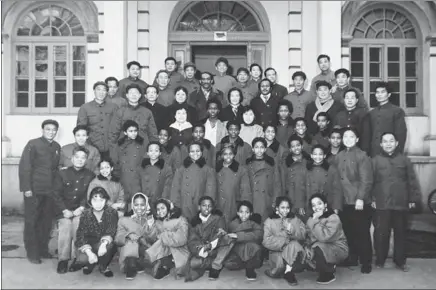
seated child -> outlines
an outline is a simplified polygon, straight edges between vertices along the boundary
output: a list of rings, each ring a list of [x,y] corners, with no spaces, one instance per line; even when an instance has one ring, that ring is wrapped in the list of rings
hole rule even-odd
[[[320,112],[317,116],[317,123],[318,129],[317,133],[313,136],[313,143],[315,144],[319,144],[326,148],[329,146],[329,141],[330,123],[330,119],[329,115],[325,112]]]
[[[274,159],[265,154],[266,150],[266,141],[260,137],[255,137],[252,143],[253,149],[253,155],[246,161],[250,183],[253,194],[253,205],[254,211],[262,216],[262,222],[271,214],[272,210],[271,205],[275,198],[282,195],[282,190],[280,173],[277,163],[276,165]]]
[[[122,186],[118,177],[113,175],[114,165],[111,160],[104,159],[100,161],[98,166],[100,173],[97,177],[93,179],[89,185],[87,195],[88,199],[92,190],[97,187],[103,187],[111,198],[107,201],[107,205],[113,208],[118,211],[119,217],[124,216],[125,199],[124,198],[124,190]]]
[[[216,165],[217,187],[217,209],[223,212],[223,215],[227,223],[229,223],[237,210],[237,202],[243,200],[247,200],[251,202],[253,198],[248,174],[247,169],[235,160],[236,149],[231,143],[225,143],[220,153],[221,159]]]
[[[61,214],[58,220],[58,228],[59,232],[58,243],[58,260],[57,273],[62,274],[67,273],[68,261],[72,255],[75,256],[75,250],[73,246],[76,239],[76,232],[79,225],[79,220],[85,208],[87,199],[86,194],[88,186],[94,177],[94,173],[85,167],[89,151],[83,147],[74,147],[71,159],[72,166],[59,172],[59,179],[56,186],[54,199],[57,207],[57,211]],[[76,263],[76,259],[74,259],[71,266],[73,269]]]
[[[93,270],[98,263],[100,272],[106,277],[113,277],[113,272],[110,270],[109,265],[118,249],[113,242],[117,230],[118,216],[117,211],[105,204],[110,198],[107,192],[101,187],[94,188],[89,197],[88,202],[92,207],[84,211],[80,219],[79,226],[77,232],[75,245],[78,250],[77,259],[78,267],[71,270],[75,271],[80,269],[84,265],[82,274],[89,275]]]
[[[335,271],[336,265],[346,259],[348,255],[348,247],[346,238],[342,229],[342,225],[338,215],[333,212],[328,206],[327,198],[322,194],[314,194],[309,199],[313,212],[312,216],[307,221],[307,228],[310,241],[308,247],[305,252],[305,260],[310,263],[315,261],[316,271],[320,274],[316,282],[320,284],[328,284],[335,281]]]
[[[266,140],[267,144],[266,154],[274,159],[275,163],[280,168],[284,162],[286,158],[289,153],[289,151],[286,147],[282,146],[276,138],[277,127],[276,127],[272,125],[269,125],[264,127],[264,139]]]
[[[168,129],[160,129],[159,131],[158,140],[161,145],[163,149],[162,151],[161,149],[161,157],[165,162],[165,164],[169,166],[172,169],[173,173],[182,165],[182,158],[180,149],[172,144]]]
[[[227,235],[225,221],[220,211],[215,209],[215,201],[209,196],[202,196],[198,202],[198,206],[199,212],[192,218],[188,241],[188,247],[191,254],[190,260],[188,261],[185,282],[197,280],[198,278],[202,277],[206,270],[209,269],[209,279],[214,280],[218,278],[224,262],[233,247],[234,243]]]
[[[235,145],[236,151],[235,159],[240,165],[245,165],[246,161],[252,154],[251,145],[245,142],[239,137],[241,126],[238,122],[234,121],[228,121],[226,125],[227,130],[229,135],[221,139],[220,143],[217,144],[216,148],[216,152],[221,152],[223,145],[229,143]],[[217,160],[221,157],[217,156]]]
[[[145,265],[144,261],[145,251],[149,244],[146,238],[146,228],[151,226],[153,222],[153,217],[151,213],[148,198],[145,194],[138,192],[131,198],[132,208],[131,216],[121,217],[118,222],[117,232],[115,239],[115,243],[120,249],[119,263],[121,272],[126,274],[126,279],[130,280],[135,278],[136,274],[144,271]]]
[[[206,164],[212,168],[216,167],[215,166],[216,157],[215,146],[211,144],[209,140],[204,138],[205,136],[205,126],[202,124],[194,124],[193,129],[192,136],[193,140],[203,145],[203,155],[201,155],[205,158]]]
[[[308,160],[310,160],[310,155],[303,151],[303,140],[296,135],[292,135],[288,141],[288,145],[290,153],[285,160],[285,180],[283,184],[284,195],[287,196],[293,205],[292,212],[297,213],[301,216],[305,215],[305,209],[306,183],[305,179],[307,170],[306,165]]]
[[[262,267],[262,249],[261,245],[263,236],[263,229],[261,225],[261,217],[259,214],[253,213],[253,207],[252,203],[246,200],[242,200],[238,205],[237,214],[228,226],[229,232],[227,236],[234,240],[235,244],[224,264],[225,267],[230,270],[234,270],[245,269],[247,280],[256,280],[257,276],[255,269]]]
[[[310,155],[312,143],[313,143],[313,139],[309,132],[307,130],[306,120],[303,118],[296,118],[295,121],[295,127],[293,136],[294,135],[295,135],[299,137],[303,140],[303,149],[306,153]]]
[[[284,99],[279,102],[277,109],[278,120],[277,127],[276,138],[280,143],[283,147],[287,148],[287,142],[290,137],[294,132],[294,121],[291,116],[293,109],[292,103]]]
[[[242,108],[242,112],[243,112],[242,116],[243,121],[241,125],[240,133],[239,135],[243,141],[249,144],[251,144],[254,138],[258,137],[262,137],[264,136],[263,129],[260,125],[256,124],[254,111],[253,111],[252,107],[248,106]]]
[[[326,158],[328,163],[331,164],[334,158],[340,151],[344,149],[344,147],[342,143],[342,130],[337,128],[333,128],[330,133],[329,136],[329,146],[327,147],[327,151]]]
[[[170,270],[175,264],[175,278],[178,279],[185,275],[186,267],[190,254],[187,246],[189,226],[188,222],[181,214],[181,210],[173,205],[169,200],[162,198],[156,201],[155,206],[156,217],[153,224],[146,231],[147,240],[150,240],[152,244],[146,251],[146,257],[147,261],[153,264],[153,269],[152,276],[158,280],[170,275]]]
[[[135,121],[127,120],[123,125],[124,137],[118,140],[118,145],[115,149],[111,157],[115,165],[115,175],[120,176],[121,178],[121,183],[124,189],[126,205],[130,206],[129,202],[135,192],[133,187],[139,166],[146,151],[146,145],[143,138],[138,135],[139,125]]]
[[[172,183],[171,194],[171,199],[176,206],[182,209],[182,215],[189,220],[196,215],[196,205],[202,196],[216,196],[216,178],[214,170],[206,164],[205,160],[202,156],[202,144],[194,141],[189,146],[189,156],[184,161],[182,166],[176,170]]]
[[[300,242],[304,241],[306,236],[306,229],[303,222],[291,212],[291,202],[287,197],[281,196],[276,198],[274,205],[275,211],[264,223],[264,227],[263,246],[269,250],[269,268],[265,272],[266,275],[272,278],[279,278],[283,277],[291,286],[297,285],[297,281],[294,274],[293,269],[294,264],[297,260],[298,253],[303,251],[303,248]]]
[[[161,154],[161,147],[160,143],[156,141],[151,141],[147,147],[147,153],[148,158],[143,159],[140,167],[137,172],[137,175],[134,181],[135,182],[134,189],[135,192],[142,192],[146,194],[149,199],[151,204],[155,204],[156,201],[162,197],[165,198],[169,198],[170,194],[173,176],[172,169],[168,166],[164,160],[160,158]]]

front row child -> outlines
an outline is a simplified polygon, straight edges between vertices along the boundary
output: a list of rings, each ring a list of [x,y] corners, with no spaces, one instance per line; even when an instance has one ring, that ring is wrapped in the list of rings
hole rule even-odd
[[[258,213],[253,213],[253,206],[251,202],[245,200],[241,200],[238,205],[237,214],[228,226],[229,232],[227,236],[234,240],[235,244],[224,264],[225,267],[230,270],[234,270],[245,269],[247,280],[251,281],[256,280],[257,276],[255,269],[262,267],[262,247],[263,229],[261,225],[261,217]]]
[[[204,196],[199,199],[198,205],[199,211],[192,219],[188,242],[188,247],[191,254],[190,260],[188,261],[185,282],[196,280],[204,275],[205,271],[209,268],[209,279],[214,280],[218,278],[223,266],[225,260],[229,254],[234,244],[227,234],[225,220],[220,211],[215,209],[215,202],[210,196]]]
[[[407,156],[402,153],[398,148],[398,141],[394,133],[388,132],[381,135],[381,144],[382,152],[375,156],[372,160],[374,175],[374,186],[372,190],[372,205],[375,210],[375,218],[373,219],[375,226],[374,239],[376,254],[376,267],[383,268],[388,254],[391,230],[394,229],[394,253],[393,260],[397,268],[406,272],[410,270],[406,262],[406,241],[408,210],[415,208],[417,203],[421,200],[421,194],[419,184],[414,171],[413,166]]]
[[[77,232],[75,245],[78,250],[77,261],[80,266],[72,270],[78,270],[84,265],[82,274],[89,275],[98,263],[100,272],[106,277],[113,277],[113,272],[110,270],[109,265],[118,249],[113,242],[117,231],[118,215],[116,210],[106,204],[110,198],[107,192],[101,187],[95,187],[92,191],[89,197],[88,202],[91,208],[84,211],[81,216]]]

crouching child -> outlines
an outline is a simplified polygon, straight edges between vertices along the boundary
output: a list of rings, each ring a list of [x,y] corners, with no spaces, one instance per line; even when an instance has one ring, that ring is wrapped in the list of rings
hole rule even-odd
[[[261,225],[261,216],[255,212],[253,215],[253,206],[251,202],[244,200],[239,203],[237,215],[229,224],[229,233],[226,235],[233,240],[235,244],[231,251],[229,256],[224,264],[225,267],[230,270],[237,270],[245,268],[247,280],[252,281],[256,280],[257,276],[255,269],[262,267],[262,249],[261,245],[263,234],[263,229]]]

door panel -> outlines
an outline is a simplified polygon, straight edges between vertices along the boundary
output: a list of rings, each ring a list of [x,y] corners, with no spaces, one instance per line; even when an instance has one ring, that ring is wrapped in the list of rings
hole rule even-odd
[[[182,75],[184,74],[183,67],[185,63],[190,61],[189,46],[187,43],[172,43],[170,49],[171,53],[171,57],[172,56],[176,59],[178,67],[178,73],[179,71]]]

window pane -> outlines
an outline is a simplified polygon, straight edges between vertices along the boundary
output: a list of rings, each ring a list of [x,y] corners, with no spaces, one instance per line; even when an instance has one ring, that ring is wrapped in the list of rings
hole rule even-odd
[[[416,100],[416,94],[412,94],[408,93],[407,95],[406,93],[406,107],[417,107]]]
[[[73,93],[73,107],[79,107],[85,103],[85,94],[83,93]]]
[[[16,46],[16,60],[19,61],[28,61],[29,59],[29,47],[27,46]]]
[[[85,76],[85,62],[74,62],[73,65],[73,76]]]
[[[84,92],[85,90],[85,80],[73,80],[73,91],[78,92]]]
[[[67,98],[65,93],[56,93],[54,97],[55,97],[54,101],[54,105],[56,108],[65,107],[67,106]]]
[[[363,91],[363,81],[352,81],[351,84],[351,86],[356,88],[360,90],[362,93]]]
[[[46,80],[35,80],[35,91],[41,92],[45,92],[47,91],[47,87],[48,81]]]
[[[406,84],[406,92],[416,92],[416,81],[407,81]]]
[[[363,48],[361,47],[352,47],[351,50],[351,61],[354,62],[359,61],[363,61]]]
[[[413,63],[406,63],[406,77],[416,77],[416,63],[412,62]]]
[[[370,77],[380,77],[380,64],[378,63],[370,63]]]
[[[66,80],[55,80],[55,91],[58,92],[66,92]]]
[[[54,75],[57,76],[66,76],[67,72],[67,63],[65,62],[56,62],[55,64],[55,68]]]
[[[35,107],[39,108],[40,107],[47,107],[48,105],[48,97],[47,93],[36,93],[35,96]]]
[[[86,53],[85,48],[85,46],[73,46],[73,60],[85,60]]]
[[[370,61],[377,62],[381,61],[380,60],[380,53],[381,49],[379,48],[375,48],[371,47],[370,50]]]
[[[400,83],[401,82],[397,81],[388,80],[389,86],[392,92],[396,93],[400,92]]]
[[[399,63],[388,63],[388,77],[399,77],[400,74],[399,69],[400,68]]]
[[[29,107],[29,100],[28,93],[17,93],[17,101],[16,106],[19,107]]]
[[[391,103],[397,106],[400,106],[400,98],[398,93],[391,93],[391,97],[389,99]]]
[[[17,61],[16,74],[16,75],[21,77],[22,76],[28,76],[29,74],[29,63],[26,61]]]
[[[379,106],[378,105],[378,104],[377,100],[375,96],[375,94],[371,93],[370,96],[370,106],[371,108]]]
[[[66,46],[54,46],[54,54],[55,60],[67,60],[67,50]]]
[[[38,77],[48,77],[48,64],[46,63],[36,63],[35,66],[35,76]]]
[[[388,52],[387,50],[388,56],[388,61],[399,61],[400,59],[400,49],[397,47],[388,47]]]
[[[35,49],[35,59],[38,60],[47,60],[48,58],[48,47],[46,46],[36,46]]]
[[[404,60],[409,61],[416,61],[416,48],[414,47],[406,47],[405,49],[406,53],[405,52],[406,59]]]
[[[351,75],[353,75],[355,77],[363,77],[363,63],[351,63]]]
[[[29,88],[29,80],[27,79],[19,79],[18,78],[17,83],[16,91],[24,92],[28,92]]]

